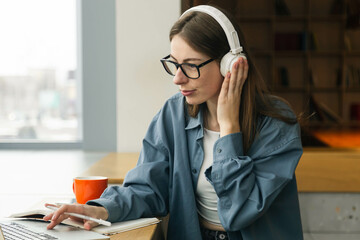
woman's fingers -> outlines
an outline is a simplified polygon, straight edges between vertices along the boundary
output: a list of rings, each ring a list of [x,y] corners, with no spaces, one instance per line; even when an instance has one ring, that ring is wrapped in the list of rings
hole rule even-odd
[[[249,67],[247,59],[244,59],[244,73],[243,77],[244,81],[243,79],[244,82],[247,78],[248,76],[248,73]]]
[[[50,230],[48,229],[52,229],[57,225],[61,223],[61,222],[69,217],[69,215],[63,214],[59,216],[55,219],[52,218],[50,223],[48,224],[47,229]]]
[[[85,221],[84,226],[84,227],[86,230],[90,230],[95,227],[99,225],[99,224],[93,221]]]
[[[239,60],[237,60],[233,65],[231,72],[231,76],[229,84],[229,94],[234,94],[234,92],[236,89],[237,82],[237,78],[239,66]]]
[[[241,91],[244,83],[247,77],[248,71],[248,67],[247,60],[243,58],[239,58],[234,64],[232,70],[232,76],[230,80],[229,89],[229,94],[236,94],[236,95],[240,94]]]
[[[107,210],[103,207],[86,205],[82,204],[65,204],[60,207],[54,212],[50,214],[45,216],[43,219],[47,221],[51,220],[50,224],[47,227],[47,229],[51,229],[53,228],[64,220],[70,217],[72,219],[76,221],[82,221],[84,224],[84,228],[88,230],[89,230],[98,225],[98,223],[91,221],[86,221],[80,218],[70,216],[66,213],[75,213],[84,215],[105,220],[108,218],[108,214]],[[49,204],[45,204],[45,206],[52,206],[58,207],[55,205]]]
[[[241,57],[233,64],[232,68],[231,73],[229,71],[226,75],[223,82],[220,94],[220,97],[227,97],[229,93],[230,96],[234,94],[238,95],[241,91],[244,83],[248,75],[248,67],[247,60]]]
[[[48,221],[50,221],[53,215],[53,213],[51,213],[43,217],[43,220]]]
[[[82,206],[78,204],[71,205],[65,204],[61,206],[57,209],[57,210],[50,214],[44,217],[43,219],[47,221],[51,220],[50,224],[47,227],[47,229],[51,229],[53,228],[64,220],[70,217],[69,216],[69,215],[65,213],[69,212],[83,214],[84,211]],[[47,206],[58,207],[58,206],[51,204],[45,204],[45,206]],[[75,220],[79,220],[81,219],[75,218]]]
[[[247,78],[248,74],[248,64],[246,59],[241,58],[240,64],[239,67],[239,73],[237,77],[238,77],[237,84],[237,90],[241,91],[244,84]]]
[[[226,98],[229,90],[229,86],[231,75],[230,71],[229,73],[228,71],[227,73],[222,84],[221,90],[219,96],[220,99]]]

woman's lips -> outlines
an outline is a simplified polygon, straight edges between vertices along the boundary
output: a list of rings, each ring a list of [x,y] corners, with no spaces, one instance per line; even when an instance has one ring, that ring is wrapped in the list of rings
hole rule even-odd
[[[181,93],[185,96],[189,96],[195,92],[195,90],[181,90]]]

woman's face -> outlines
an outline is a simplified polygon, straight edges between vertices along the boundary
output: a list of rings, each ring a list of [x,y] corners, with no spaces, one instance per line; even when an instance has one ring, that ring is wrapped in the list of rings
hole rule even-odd
[[[186,97],[186,101],[190,104],[200,104],[205,102],[209,102],[217,103],[217,99],[221,88],[222,83],[224,78],[222,76],[220,72],[220,67],[218,61],[213,61],[200,68],[200,77],[197,79],[191,79],[186,77],[180,68],[178,68],[173,80],[174,83],[179,86],[181,93]],[[210,57],[202,53],[196,51],[188,45],[184,39],[177,35],[175,35],[171,42],[171,56],[172,60],[178,63],[190,63],[198,65],[210,59]]]

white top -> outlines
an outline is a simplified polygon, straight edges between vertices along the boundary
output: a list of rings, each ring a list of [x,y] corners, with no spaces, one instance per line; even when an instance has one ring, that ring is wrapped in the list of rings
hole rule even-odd
[[[198,180],[196,194],[197,208],[198,214],[211,223],[221,225],[217,210],[217,206],[218,198],[214,189],[210,182],[206,180],[205,174],[205,170],[209,168],[213,163],[213,147],[216,140],[220,138],[220,133],[209,130],[204,128],[204,137],[203,141],[204,153],[204,160],[200,172]]]

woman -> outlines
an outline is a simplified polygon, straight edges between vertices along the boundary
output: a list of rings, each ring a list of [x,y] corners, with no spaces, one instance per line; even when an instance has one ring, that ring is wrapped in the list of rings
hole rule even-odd
[[[302,154],[302,148],[297,120],[290,108],[285,102],[271,95],[250,57],[242,35],[239,39],[242,44],[246,58],[241,57],[232,65],[231,70],[222,76],[220,69],[220,60],[230,49],[227,37],[219,22],[206,13],[199,10],[188,12],[175,23],[170,32],[171,55],[161,60],[167,72],[174,76],[173,81],[179,88],[180,92],[169,99],[152,121],[144,139],[137,167],[129,172],[122,187],[108,187],[100,198],[89,202],[85,205],[65,205],[53,214],[46,216],[45,220],[52,220],[48,227],[50,229],[68,217],[64,212],[76,212],[114,222],[145,217],[170,215],[167,233],[168,239],[277,239],[303,239],[294,171]],[[95,222],[87,221],[83,224],[87,230],[97,225]],[[237,24],[227,15],[239,35],[241,33]]]

